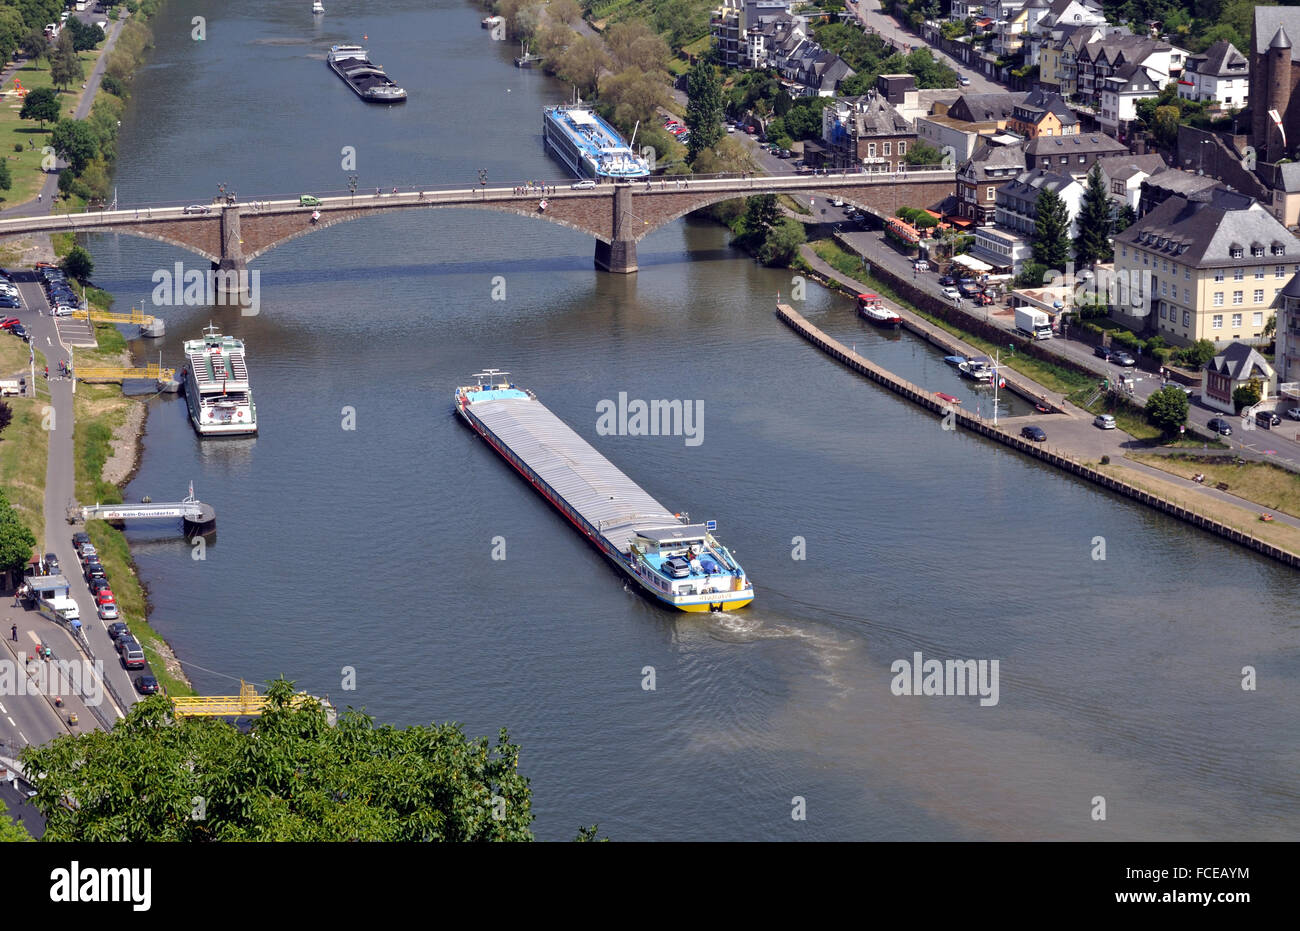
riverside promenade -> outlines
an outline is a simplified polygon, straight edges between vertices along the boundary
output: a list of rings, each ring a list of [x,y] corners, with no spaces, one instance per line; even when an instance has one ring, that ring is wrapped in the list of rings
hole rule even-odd
[[[1194,525],[1294,568],[1300,568],[1300,554],[1210,516],[1171,494],[1154,493],[1126,478],[1122,478],[1091,463],[1085,451],[1056,443],[1050,446],[1022,439],[1015,430],[1035,417],[1001,419],[998,424],[952,405],[932,392],[898,377],[827,335],[787,304],[778,304],[775,312],[779,319],[806,340],[852,370],[942,417],[944,429],[964,429],[990,439]],[[1269,510],[1275,520],[1295,528],[1300,522],[1290,516]],[[1099,435],[1121,432],[1097,430],[1088,423],[1088,429]],[[1215,492],[1192,483],[1192,489],[1201,492]],[[1156,487],[1169,484],[1167,476],[1162,476]]]

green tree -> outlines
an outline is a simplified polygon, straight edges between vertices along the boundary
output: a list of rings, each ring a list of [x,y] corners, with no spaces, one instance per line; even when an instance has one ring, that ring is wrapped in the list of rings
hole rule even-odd
[[[50,142],[56,153],[68,162],[74,174],[79,174],[97,153],[97,140],[92,130],[84,121],[65,118],[59,120],[51,132]]]
[[[55,86],[65,90],[72,85],[85,80],[84,66],[73,45],[72,35],[65,31],[60,36],[55,49],[50,58],[50,70],[51,80]]]
[[[748,244],[757,245],[764,242],[769,232],[782,218],[775,193],[749,197],[746,201],[746,209],[740,225],[740,238]]]
[[[0,433],[2,433],[12,421],[13,414],[11,406],[6,402],[0,400]]]
[[[46,841],[496,841],[531,840],[531,794],[527,778],[518,772],[519,751],[502,728],[494,746],[485,738],[468,740],[457,725],[376,726],[369,716],[349,709],[330,727],[319,703],[295,698],[292,683],[281,679],[269,684],[264,712],[249,735],[217,720],[173,716],[169,700],[159,695],[136,704],[111,731],[62,736],[21,753],[26,772],[37,792],[32,801],[46,818]],[[203,818],[194,817],[195,799],[202,799]]]
[[[1239,412],[1244,408],[1249,407],[1259,402],[1262,397],[1262,387],[1259,379],[1253,378],[1248,382],[1235,388],[1232,396],[1235,408]]]
[[[911,144],[903,158],[904,163],[910,165],[939,166],[943,160],[943,153],[934,146],[923,140],[918,139]]]
[[[1217,351],[1213,342],[1207,339],[1199,339],[1189,347],[1185,347],[1175,351],[1174,358],[1177,363],[1193,369],[1201,369],[1215,356]]]
[[[20,119],[27,119],[39,121],[42,132],[47,122],[56,122],[60,116],[61,109],[57,91],[51,87],[41,87],[31,90],[25,97],[19,115]]]
[[[766,266],[787,266],[798,252],[799,247],[807,240],[803,224],[789,217],[782,217],[769,231],[758,253],[758,259]]]
[[[1047,265],[1034,261],[1022,263],[1022,268],[1014,280],[1016,285],[1022,287],[1037,287],[1043,284],[1047,270]]]
[[[4,802],[0,800],[0,843],[29,842],[34,840],[21,821],[15,822],[10,820],[7,814],[8,809]],[[593,839],[596,826],[592,825],[592,829]]]
[[[1075,259],[1078,266],[1092,266],[1099,262],[1109,262],[1113,256],[1112,238],[1114,222],[1112,202],[1107,192],[1099,163],[1095,161],[1089,170],[1077,220],[1079,232],[1075,242]]]
[[[1177,136],[1181,118],[1180,108],[1176,105],[1158,106],[1154,113],[1154,120],[1152,128],[1154,138],[1158,145],[1172,149],[1177,145]]]
[[[9,503],[7,497],[0,490],[0,574],[20,571],[29,561],[36,543],[36,539],[33,533],[20,519],[18,514]]]
[[[48,38],[40,28],[36,27],[28,30],[21,40],[21,48],[27,58],[35,64],[39,64],[40,60],[50,55],[50,47]]]
[[[1161,429],[1167,437],[1178,432],[1178,428],[1186,422],[1189,405],[1188,395],[1177,386],[1168,386],[1150,395],[1145,406],[1145,412],[1149,423]]]
[[[650,74],[664,73],[670,53],[668,45],[641,20],[629,20],[611,25],[604,36],[606,46],[618,70],[634,68]]]
[[[578,36],[560,55],[557,64],[557,73],[563,80],[576,86],[581,94],[588,96],[595,92],[601,74],[610,67],[611,61],[600,42],[590,36]]]
[[[629,137],[639,122],[641,131],[659,125],[654,119],[658,108],[668,100],[668,89],[659,74],[645,72],[637,67],[628,67],[616,74],[606,74],[600,81],[600,108],[619,130]]]
[[[105,33],[96,25],[89,23],[84,23],[75,16],[71,16],[65,23],[64,32],[70,36],[73,48],[76,52],[94,50],[105,37]]]
[[[93,260],[89,252],[79,245],[74,245],[59,263],[61,268],[67,276],[83,284],[89,280],[94,270]]]
[[[1114,222],[1114,232],[1119,233],[1131,226],[1137,219],[1136,213],[1133,207],[1129,203],[1125,203],[1116,215]]]
[[[1068,209],[1062,199],[1053,191],[1042,189],[1036,201],[1036,219],[1032,247],[1034,260],[1048,267],[1063,271],[1070,254],[1069,228],[1070,224]]]
[[[0,8],[0,54],[6,61],[12,59],[21,47],[26,29],[20,13],[11,6]]]
[[[698,60],[691,68],[688,77],[688,103],[685,122],[690,134],[688,145],[688,161],[694,164],[700,153],[717,145],[723,136],[721,83],[714,65]]]

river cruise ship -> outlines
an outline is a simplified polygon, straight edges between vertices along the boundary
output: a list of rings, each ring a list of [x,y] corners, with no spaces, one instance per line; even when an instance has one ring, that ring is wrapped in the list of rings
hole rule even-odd
[[[735,557],[713,536],[714,522],[690,523],[655,500],[537,400],[533,392],[513,385],[505,372],[490,369],[473,376],[476,383],[456,388],[453,403],[456,412],[649,598],[662,605],[689,612],[723,611],[743,607],[754,599],[754,587]]]
[[[544,110],[543,131],[545,147],[580,179],[592,179],[598,181],[634,181],[650,177],[649,161],[636,155],[630,144],[624,141],[615,129],[589,107],[581,104],[552,106]]]
[[[184,348],[187,365],[184,377],[185,394],[191,421],[199,435],[251,435],[257,432],[256,412],[246,365],[243,341],[233,337],[220,335],[212,324],[205,329],[204,338],[185,341]]]

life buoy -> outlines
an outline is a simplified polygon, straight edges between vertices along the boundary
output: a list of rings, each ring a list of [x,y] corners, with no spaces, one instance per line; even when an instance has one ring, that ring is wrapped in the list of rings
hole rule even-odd
[[[243,415],[243,413],[241,409],[240,411],[236,411],[236,417],[242,419]]]

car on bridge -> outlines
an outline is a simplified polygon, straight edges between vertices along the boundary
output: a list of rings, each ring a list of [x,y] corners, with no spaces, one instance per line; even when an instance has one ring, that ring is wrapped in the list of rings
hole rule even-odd
[[[184,214],[206,214],[210,212],[212,208],[208,205],[198,204],[192,204],[185,207],[183,211]]]
[[[596,182],[592,179],[583,179],[572,184],[571,189],[575,190],[594,189],[596,186]]]
[[[312,195],[304,194],[299,197],[299,205],[309,207],[317,207],[321,206],[321,202],[319,198]]]

